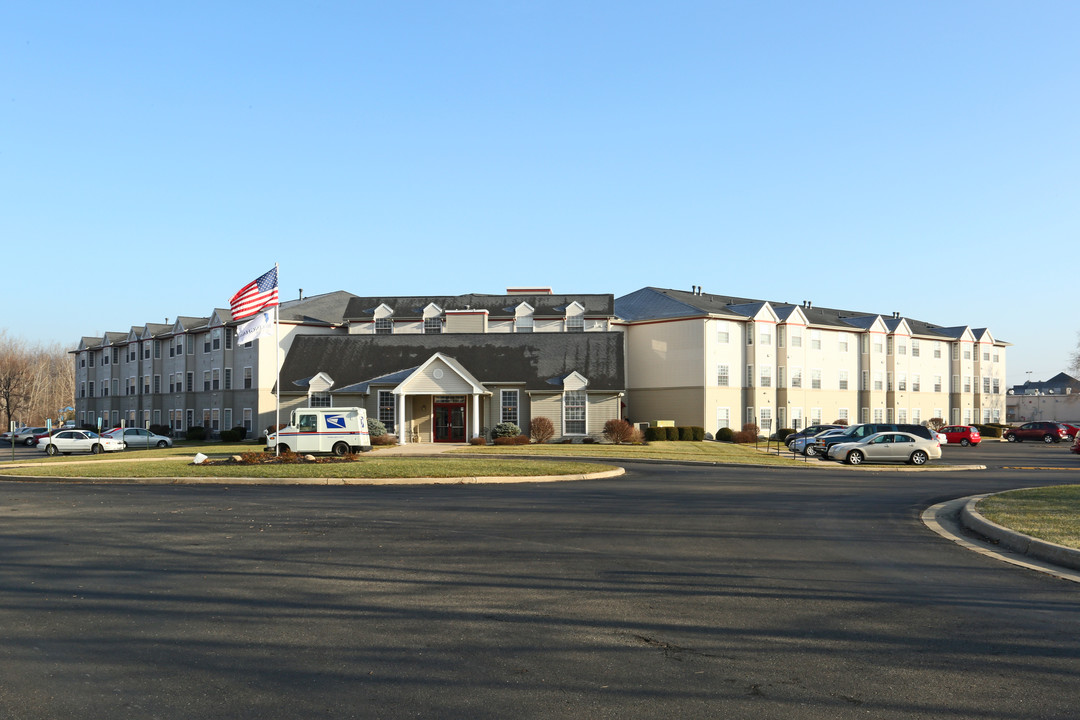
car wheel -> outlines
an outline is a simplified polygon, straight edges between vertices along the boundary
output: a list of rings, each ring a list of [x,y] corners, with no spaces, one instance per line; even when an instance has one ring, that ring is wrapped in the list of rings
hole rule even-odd
[[[91,449],[92,454],[101,454],[103,451],[103,447],[99,443],[95,443]]]
[[[845,460],[848,464],[855,465],[860,465],[863,461],[864,457],[861,451],[855,450],[851,450],[848,454]]]
[[[25,446],[30,447],[32,447],[35,443],[33,437],[28,437],[24,442]]]
[[[164,440],[162,440],[157,442],[156,447],[160,449],[160,448],[164,448],[167,447],[167,442]]]
[[[126,450],[129,448],[127,440],[123,441],[123,449]]]
[[[817,455],[817,451],[816,446],[812,445],[808,445],[803,449],[803,454],[808,457],[814,457]]]
[[[1006,440],[1011,443],[1013,442],[1017,442],[1020,440],[1013,434],[1007,434],[1005,437]]]
[[[332,451],[335,456],[341,457],[349,453],[349,446],[343,442],[339,442],[334,445]]]
[[[1049,434],[1045,434],[1043,438],[1044,443],[1049,444],[1050,444],[1056,441],[1056,439],[1053,435]]]
[[[970,445],[970,441],[968,439],[964,438],[965,439],[961,439],[960,444],[961,446],[966,447]]]
[[[929,460],[927,453],[921,450],[917,450],[910,456],[910,461],[912,465],[920,466],[925,464]]]
[[[58,454],[58,449],[54,444],[50,444],[46,446],[46,454],[50,456],[54,456]]]

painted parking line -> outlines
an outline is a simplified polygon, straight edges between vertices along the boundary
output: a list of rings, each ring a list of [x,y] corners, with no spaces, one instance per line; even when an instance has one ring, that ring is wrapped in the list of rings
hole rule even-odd
[[[1030,466],[1002,466],[1001,469],[1012,470],[1059,470],[1066,471],[1073,470],[1076,468],[1062,467],[1052,467]]]

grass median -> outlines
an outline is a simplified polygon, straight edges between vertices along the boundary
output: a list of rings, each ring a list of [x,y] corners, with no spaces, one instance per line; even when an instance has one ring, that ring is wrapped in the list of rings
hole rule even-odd
[[[191,462],[196,453],[202,453],[212,460],[222,460],[241,453],[262,450],[250,444],[232,444],[211,443],[183,445],[163,449],[135,450],[97,455],[83,454],[50,458],[44,457],[0,463],[0,475],[18,477],[96,478],[352,478],[356,479],[490,477],[531,477],[549,475],[582,475],[612,470],[612,466],[589,462],[516,459],[512,458],[458,458],[442,456],[418,457],[380,457],[378,453],[366,453],[350,462],[259,465],[237,464],[196,465]]]
[[[1080,549],[1080,485],[1061,486],[1016,490],[990,496],[979,502],[977,508],[980,514],[993,522],[1016,531],[1042,540]]]
[[[741,445],[717,442],[671,441],[655,441],[645,445],[615,445],[598,443],[506,445],[500,446],[488,445],[454,449],[447,454],[479,454],[489,456],[516,456],[606,458],[623,460],[648,459],[679,460],[738,464],[771,465],[799,467],[809,464],[821,464],[817,459],[806,460],[801,456],[795,456],[784,447],[778,454],[776,443],[772,445],[770,452],[766,452],[766,446]]]

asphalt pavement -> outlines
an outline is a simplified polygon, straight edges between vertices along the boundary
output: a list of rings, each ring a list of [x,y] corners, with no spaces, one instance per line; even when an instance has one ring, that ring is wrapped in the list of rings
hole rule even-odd
[[[1075,461],[1063,448],[1026,445],[969,449],[989,467],[986,471],[889,473],[628,464],[624,477],[571,483],[389,487],[138,486],[0,482],[0,628],[0,717],[237,718],[357,717],[586,718],[666,717],[839,718],[1074,718],[1080,702],[1080,586],[971,551],[932,532],[920,520],[926,508],[946,500],[1015,487],[1075,482]]]

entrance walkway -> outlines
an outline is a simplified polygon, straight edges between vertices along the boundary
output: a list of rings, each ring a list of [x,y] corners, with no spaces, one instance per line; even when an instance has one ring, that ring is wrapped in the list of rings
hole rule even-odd
[[[374,447],[372,453],[380,457],[391,456],[415,456],[436,455],[457,448],[469,447],[469,443],[407,443],[409,444],[386,447]]]

